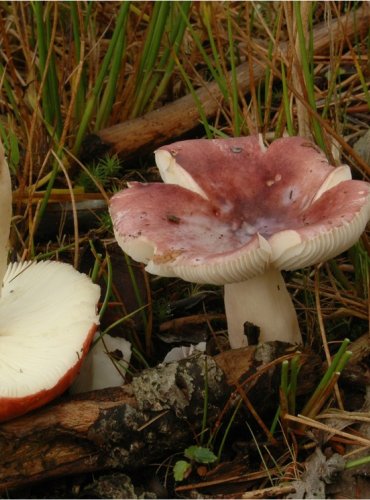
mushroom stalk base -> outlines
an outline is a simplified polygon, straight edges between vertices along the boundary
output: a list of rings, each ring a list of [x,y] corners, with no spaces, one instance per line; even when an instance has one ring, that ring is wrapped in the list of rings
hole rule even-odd
[[[248,344],[244,331],[244,325],[247,321],[260,328],[259,342],[261,343],[278,340],[296,344],[302,341],[296,314],[291,298],[280,271],[271,268],[265,273],[243,282],[225,285],[225,306],[230,344],[231,348],[240,348]]]

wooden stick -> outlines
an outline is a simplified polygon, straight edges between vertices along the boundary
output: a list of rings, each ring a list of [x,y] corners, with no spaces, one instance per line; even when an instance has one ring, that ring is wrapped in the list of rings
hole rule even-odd
[[[200,116],[193,96],[189,94],[179,99],[145,115],[101,130],[96,136],[90,136],[91,147],[87,142],[84,149],[94,148],[94,143],[98,142],[97,147],[109,148],[124,159],[131,158],[136,151],[141,154],[150,152],[159,146],[181,136],[199,125],[200,121]],[[332,40],[341,41],[348,39],[352,39],[355,34],[359,36],[367,31],[370,20],[370,8],[365,2],[362,7],[357,10],[355,16],[351,13],[344,15],[337,19],[333,20],[329,27],[325,22],[314,28],[313,39],[315,56],[324,54],[328,49]],[[196,90],[197,98],[201,103],[207,118],[215,116],[223,98],[217,83],[212,82]],[[245,94],[250,86],[249,63],[247,62],[237,67],[237,80],[240,92]],[[253,55],[253,76],[255,84],[264,78],[266,69],[263,59]],[[281,43],[279,49],[283,58],[287,53],[287,43]]]
[[[136,468],[166,458],[175,452],[181,452],[195,440],[194,436],[201,431],[204,400],[205,374],[207,374],[208,392],[207,425],[211,428],[235,388],[236,381],[259,371],[262,358],[278,358],[286,353],[287,344],[273,342],[262,356],[261,347],[251,346],[234,352],[227,352],[213,358],[202,354],[177,362],[145,370],[126,386],[92,392],[62,400],[27,415],[0,425],[0,490],[10,489],[34,482],[60,476],[128,466]],[[279,383],[279,364],[256,382],[248,397],[259,409],[269,414],[278,403],[277,390]],[[307,373],[313,366],[310,361],[301,369],[302,379],[310,392],[316,382],[314,373]],[[307,380],[311,380],[312,384],[307,386]]]
[[[338,436],[343,437],[361,445],[370,446],[370,439],[347,432],[345,432],[307,417],[300,415],[296,416],[290,415],[285,415],[284,418],[289,421],[300,424],[301,425],[310,427],[321,430],[332,436]]]
[[[275,498],[286,495],[290,493],[295,493],[296,491],[295,487],[291,485],[283,485],[281,486],[276,486],[255,490],[248,491],[243,493],[241,497],[243,499],[256,499]]]

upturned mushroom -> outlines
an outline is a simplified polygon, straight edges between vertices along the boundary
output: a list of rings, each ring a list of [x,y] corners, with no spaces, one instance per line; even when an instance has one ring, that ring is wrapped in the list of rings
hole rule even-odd
[[[266,148],[258,135],[238,138],[189,140],[162,147],[154,153],[163,183],[129,183],[129,188],[114,195],[109,205],[116,239],[121,248],[135,260],[144,263],[148,272],[161,276],[178,277],[191,282],[224,285],[225,306],[230,344],[233,349],[245,345],[244,325],[247,321],[260,328],[259,342],[278,340],[299,344],[302,339],[294,306],[281,274],[281,270],[296,270],[331,258],[346,250],[358,240],[370,217],[370,184],[352,179],[349,166],[332,167],[324,155],[312,142],[300,137],[280,138]]]
[[[28,412],[47,403],[64,392],[72,382],[77,374],[98,325],[97,304],[100,294],[100,287],[92,283],[89,277],[75,270],[70,264],[49,261],[14,263],[7,265],[7,249],[11,218],[11,185],[10,176],[3,149],[0,142],[0,280],[1,284],[0,311],[0,422]]]

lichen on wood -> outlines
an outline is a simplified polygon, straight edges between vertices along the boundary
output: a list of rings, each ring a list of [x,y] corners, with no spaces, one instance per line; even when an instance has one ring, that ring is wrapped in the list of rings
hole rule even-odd
[[[34,482],[70,474],[128,467],[136,468],[166,459],[174,453],[181,452],[195,441],[196,435],[202,430],[204,409],[206,405],[206,424],[209,429],[221,416],[229,400],[241,390],[246,391],[252,403],[270,413],[276,406],[280,374],[280,359],[294,356],[294,348],[286,344],[275,342],[263,357],[263,362],[271,363],[265,371],[257,346],[250,346],[239,350],[229,351],[214,357],[198,354],[178,362],[160,365],[143,371],[124,387],[105,389],[62,399],[30,414],[0,425],[0,490],[10,489]],[[304,390],[311,391],[319,373],[311,355],[309,363],[303,364],[300,374]],[[252,384],[244,384],[249,379],[253,380]],[[243,418],[252,418],[247,413]],[[308,358],[302,354],[302,361]]]

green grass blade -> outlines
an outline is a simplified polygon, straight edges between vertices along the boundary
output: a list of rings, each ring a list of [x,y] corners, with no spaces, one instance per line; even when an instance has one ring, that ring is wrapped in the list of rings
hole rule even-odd
[[[282,363],[281,368],[281,379],[280,386],[281,390],[287,399],[288,391],[288,381],[289,365],[289,361],[285,359]]]
[[[204,63],[206,64],[209,71],[213,78],[217,83],[225,99],[228,100],[229,98],[229,94],[226,83],[225,78],[223,73],[221,74],[217,71],[213,62],[206,52],[200,39],[193,27],[185,12],[182,8],[181,4],[179,4],[179,10],[181,15],[187,24],[187,28],[194,42],[202,57]]]
[[[300,353],[297,353],[293,358],[290,363],[290,381],[288,391],[288,407],[290,415],[295,415],[296,411],[296,406],[297,386],[298,376],[300,368],[299,364],[300,358]]]
[[[75,57],[76,63],[77,65],[81,58],[81,25],[79,13],[80,5],[76,2],[71,1],[69,5],[70,6],[73,36],[75,52]],[[82,116],[85,105],[85,99],[86,93],[85,88],[85,71],[83,70],[82,74],[77,90],[77,94],[75,102],[74,111],[74,117],[75,123],[79,123]]]
[[[143,113],[145,107],[151,96],[154,89],[162,75],[170,54],[170,52],[176,38],[176,33],[175,29],[168,28],[170,38],[158,64],[156,64],[158,59],[161,45],[163,38],[166,33],[166,27],[167,23],[171,18],[170,11],[176,4],[161,1],[155,3],[151,20],[149,24],[148,33],[146,37],[144,45],[135,85],[136,89],[134,106],[131,112],[131,117],[135,117]],[[179,21],[180,16],[176,16]]]
[[[9,168],[13,174],[16,174],[18,170],[20,159],[19,142],[17,137],[8,124],[7,130],[4,125],[0,121],[0,137],[5,149],[8,160]]]
[[[342,343],[341,346],[337,352],[317,387],[302,411],[302,415],[308,415],[311,411],[316,402],[320,397],[321,393],[323,392],[333,376],[336,371],[337,373],[340,363],[341,359],[345,353],[350,341],[349,339],[345,339]]]
[[[56,72],[55,60],[53,54],[53,50],[51,46],[51,34],[50,17],[49,12],[50,8],[45,9],[44,4],[36,1],[32,3],[33,9],[35,14],[37,41],[39,60],[39,65],[40,77],[45,79],[42,95],[42,104],[45,115],[45,119],[60,138],[62,128],[62,123],[59,93],[59,87]],[[57,16],[56,9],[53,15]],[[48,55],[49,49],[52,52]]]
[[[101,321],[108,306],[109,300],[111,296],[112,292],[113,277],[112,266],[109,254],[107,252],[105,258],[107,265],[106,292],[103,301],[102,305],[99,312],[99,317],[100,321]]]
[[[217,454],[217,460],[220,461],[221,459],[222,453],[224,449],[226,442],[227,438],[229,434],[237,414],[240,408],[242,401],[242,399],[240,398],[233,412],[225,430],[222,437]]]
[[[121,318],[120,318],[108,326],[105,330],[100,333],[102,337],[110,331],[126,321],[134,316],[138,313],[143,311],[147,306],[148,305],[144,305],[144,306],[138,308],[130,313],[127,314]]]
[[[215,70],[216,70],[218,75],[223,75],[224,72],[220,63],[220,56],[219,51],[216,45],[215,39],[213,33],[213,29],[211,23],[211,4],[207,3],[202,4],[203,10],[203,21],[205,25],[207,32],[208,38],[210,45],[214,63]],[[226,86],[226,81],[225,84]]]
[[[14,113],[17,120],[17,121],[21,123],[22,121],[21,115],[19,110],[17,100],[13,92],[12,86],[9,82],[7,78],[6,72],[4,67],[0,62],[0,90],[3,85],[8,100]]]
[[[153,72],[156,68],[156,62],[158,57],[162,39],[164,35],[169,12],[171,7],[171,2],[159,1],[154,3],[151,19],[148,27],[146,36],[136,77],[135,86],[135,91],[134,105],[130,115],[132,118],[138,116],[143,110],[145,105],[145,101],[148,97],[149,90],[148,88]]]
[[[86,14],[84,20],[84,25],[86,31],[87,27],[88,29],[89,23],[91,23],[92,15],[93,8],[96,2],[94,1],[96,0],[88,0],[87,5]]]
[[[238,85],[236,71],[234,42],[234,38],[231,19],[230,11],[228,9],[227,14],[228,38],[230,55],[231,73],[231,105],[233,120],[233,132],[235,136],[240,136],[241,130],[241,123],[239,103],[238,89]]]
[[[313,74],[311,70],[309,55],[306,46],[306,41],[302,22],[301,11],[301,2],[294,0],[293,6],[296,18],[299,43],[301,54],[302,65],[303,73],[306,84],[307,95],[309,104],[312,109],[317,112],[314,89]],[[315,138],[319,146],[325,151],[326,149],[325,143],[322,130],[320,124],[314,116],[312,119],[312,125]]]
[[[40,78],[45,73],[46,69],[47,53],[47,49],[46,38],[43,19],[43,4],[37,1],[32,3],[33,9],[35,14],[36,28],[37,41],[39,64]],[[49,86],[49,82],[47,77],[45,80],[43,91],[43,98],[44,104],[43,109],[45,116],[45,118],[51,125],[52,121],[52,117],[51,110],[48,104]]]
[[[57,75],[55,59],[54,54],[54,50],[48,49],[51,50],[48,69],[49,91],[51,94],[49,98],[50,106],[52,111],[53,121],[53,125],[55,128],[58,138],[61,136],[63,126],[62,117],[61,107],[59,95],[59,84]],[[50,18],[51,17],[47,16],[46,21],[46,32],[47,40],[46,40],[48,47],[51,47],[51,23]],[[57,16],[57,9],[55,9],[54,15]]]
[[[93,269],[91,273],[91,280],[93,283],[97,283],[99,272],[101,267],[101,263],[102,255],[97,253],[94,248],[92,240],[89,240],[90,247],[92,248],[93,254],[95,258]]]
[[[94,87],[86,104],[85,111],[82,117],[80,125],[76,135],[75,143],[73,149],[73,155],[77,155],[90,122],[91,117],[96,106],[97,101],[102,90],[104,82],[106,78],[120,33],[125,25],[125,20],[130,7],[130,2],[126,1],[121,4],[118,14],[116,24],[109,46],[105,55],[96,80]]]
[[[139,66],[138,77],[137,75],[136,84],[139,89],[150,70],[152,71],[156,61],[164,32],[171,3],[169,2],[160,0],[154,3],[152,17],[149,25],[141,59]]]
[[[153,110],[155,105],[166,89],[172,76],[175,65],[175,61],[173,57],[171,57],[171,50],[178,57],[180,47],[183,39],[186,28],[186,24],[181,16],[178,15],[178,7],[172,14],[176,20],[176,24],[169,34],[169,40],[157,69],[153,74],[147,88],[147,96],[142,105],[141,112],[143,111],[144,107],[150,99],[150,103],[148,107],[148,111]],[[182,9],[188,17],[191,7],[191,1],[182,1]],[[154,90],[157,85],[158,85],[153,97],[150,98]]]
[[[41,221],[45,213],[53,187],[55,183],[56,178],[59,171],[59,165],[54,161],[52,169],[49,180],[45,190],[45,193],[42,199],[40,204],[39,209],[34,220],[33,235],[34,236]]]
[[[370,279],[370,257],[366,249],[363,244],[361,240],[353,246],[349,251],[350,258],[353,263],[354,268],[355,272],[354,279],[354,285],[356,289],[358,296],[368,298],[369,287]]]
[[[200,120],[204,127],[206,132],[207,138],[214,138],[211,130],[202,104],[196,93],[196,92],[190,80],[178,58],[174,56],[176,60],[177,65],[183,78],[187,85],[189,90],[192,95],[197,107],[200,116]]]
[[[275,40],[272,40],[269,36],[267,56],[267,60],[271,63],[271,67],[267,63],[266,68],[264,86],[264,104],[265,110],[263,124],[264,122],[264,127],[268,128],[269,126],[271,115],[271,107],[273,79],[273,73],[271,68],[277,63],[273,59],[277,56],[273,55],[273,51],[276,46],[279,35],[281,29],[282,15],[283,6],[280,4],[278,15],[276,15],[273,26],[272,34]]]
[[[112,64],[108,79],[101,102],[100,103],[96,118],[94,130],[99,131],[106,123],[108,118],[111,113],[114,102],[116,98],[116,88],[121,68],[122,60],[125,48],[125,40],[126,22],[120,31],[112,59]],[[127,16],[125,20],[127,20]]]
[[[143,328],[146,332],[147,326],[147,318],[144,309],[146,307],[148,307],[148,304],[144,304],[143,298],[140,291],[136,278],[132,268],[131,259],[127,254],[124,254],[125,259],[131,282],[131,284],[133,288],[135,297],[140,307],[142,320],[143,322],[144,328]]]
[[[283,100],[283,104],[286,120],[286,125],[289,136],[294,136],[295,134],[291,112],[290,106],[288,89],[286,76],[284,63],[282,61],[281,68],[282,78]]]
[[[370,455],[367,455],[367,456],[351,460],[347,461],[345,465],[345,469],[349,469],[359,467],[370,463]]]

